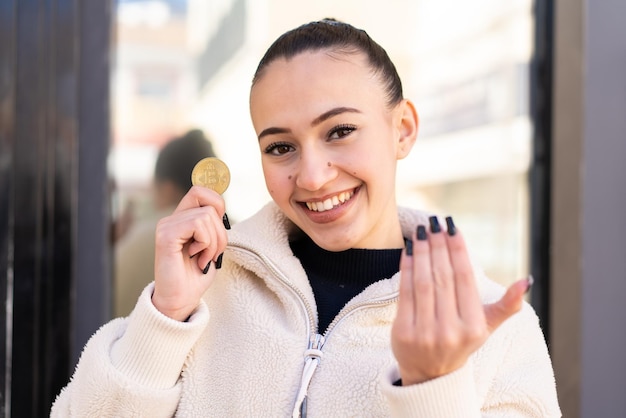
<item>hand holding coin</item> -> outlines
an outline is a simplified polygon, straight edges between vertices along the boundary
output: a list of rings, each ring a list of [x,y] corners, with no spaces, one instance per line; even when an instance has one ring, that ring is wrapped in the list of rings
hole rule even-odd
[[[218,158],[212,157],[208,157],[199,161],[193,168],[191,178],[193,186],[201,186],[209,188],[220,194],[224,193],[228,187],[230,182],[230,172],[226,164]],[[226,229],[230,229],[230,224],[226,212],[223,217],[223,224]],[[216,262],[216,269],[221,268],[223,253],[221,253]],[[210,262],[202,272],[206,274],[210,266]]]
[[[156,227],[155,269],[154,291],[152,297],[152,302],[157,309],[168,317],[181,321],[186,321],[196,308],[202,297],[216,276],[216,270],[221,268],[223,253],[228,243],[228,235],[226,230],[231,228],[225,213],[224,200],[220,195],[228,188],[230,181],[230,174],[226,164],[215,158],[208,158],[198,162],[192,171],[191,179],[194,186],[185,194],[172,214],[161,219]],[[198,280],[199,274],[207,279]],[[212,264],[216,267],[210,270]]]

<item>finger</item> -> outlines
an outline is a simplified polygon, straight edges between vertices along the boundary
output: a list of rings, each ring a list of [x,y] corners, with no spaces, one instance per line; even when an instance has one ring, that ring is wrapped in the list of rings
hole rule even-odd
[[[197,262],[198,267],[204,272],[204,271],[209,263],[214,262],[217,257],[218,251],[217,241],[213,230],[211,236],[206,244],[202,243],[206,245],[206,248],[200,252]],[[198,242],[194,242],[195,245]]]
[[[416,324],[420,330],[425,331],[431,327],[435,319],[435,286],[432,278],[430,248],[426,229],[424,225],[419,225],[416,229],[414,245],[413,276],[413,290],[416,318]]]
[[[488,328],[490,333],[500,326],[503,322],[521,309],[523,302],[524,295],[529,287],[529,279],[522,279],[512,284],[507,290],[500,300],[491,304],[485,305],[484,310]]]
[[[476,284],[472,265],[468,255],[465,243],[462,235],[457,229],[451,217],[446,217],[447,228],[446,238],[451,265],[454,272],[455,287],[458,313],[463,318],[464,322],[475,323],[483,323],[484,317],[484,312]]]
[[[188,257],[196,259],[192,261],[196,264],[199,271],[206,275],[210,266],[213,262],[211,253],[207,250],[196,251],[192,256]],[[195,241],[186,245],[187,249],[187,253],[191,254],[193,252],[188,248],[191,248],[191,244],[197,243]],[[193,269],[196,271],[197,273],[197,269]]]
[[[446,322],[458,317],[454,277],[447,246],[446,238],[442,232],[437,217],[433,216],[429,218],[431,232],[429,235],[429,242],[431,250],[431,266],[435,292],[435,311],[438,319]]]
[[[209,212],[209,216],[201,220],[199,220],[193,236],[193,240],[189,246],[189,250],[190,254],[201,253],[198,262],[200,267],[204,267],[210,261],[217,261],[220,254],[222,254],[227,244],[227,235],[226,230],[221,219],[213,207],[207,207],[203,209]]]
[[[193,220],[192,219],[194,231],[190,241],[189,250],[190,254],[204,253],[203,255],[207,253],[214,253],[217,247],[217,234],[215,225],[212,214],[203,219],[198,218]],[[213,213],[214,209],[209,208]]]
[[[406,241],[406,247],[401,256],[400,265],[400,277],[399,292],[397,312],[397,322],[399,321],[400,326],[403,330],[407,326],[412,326],[415,318],[415,307],[413,291],[413,242],[411,238]]]
[[[199,186],[192,186],[179,203],[174,213],[193,208],[208,206],[214,207],[219,214],[221,219],[225,212],[225,205],[223,197],[214,191],[208,188]]]
[[[179,212],[161,219],[157,227],[156,236],[156,251],[163,254],[181,255],[196,259],[192,261],[199,266],[201,271],[205,268],[209,261],[215,258],[226,247],[227,239],[225,228],[215,208],[211,206],[198,207]]]
[[[174,246],[174,250],[179,250],[183,245],[196,242],[195,247],[188,248],[191,256],[206,247],[201,243],[209,243],[211,232],[215,227],[215,219],[219,219],[216,209],[211,206],[206,206],[189,209],[164,218],[159,222],[164,225],[163,230],[166,234],[160,237],[160,242],[169,246]]]

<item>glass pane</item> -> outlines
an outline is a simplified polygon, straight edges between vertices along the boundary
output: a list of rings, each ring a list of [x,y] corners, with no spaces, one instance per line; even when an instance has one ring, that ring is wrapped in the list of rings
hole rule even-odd
[[[531,1],[500,2],[492,0],[469,2],[454,0],[421,0],[415,18],[416,34],[407,83],[407,96],[414,98],[422,121],[420,139],[408,160],[402,163],[399,178],[399,195],[408,204],[430,208],[438,213],[451,213],[463,230],[475,254],[490,277],[505,284],[527,275],[529,270],[528,249],[529,209],[527,175],[530,160],[531,132],[528,104],[528,72],[532,43]]]

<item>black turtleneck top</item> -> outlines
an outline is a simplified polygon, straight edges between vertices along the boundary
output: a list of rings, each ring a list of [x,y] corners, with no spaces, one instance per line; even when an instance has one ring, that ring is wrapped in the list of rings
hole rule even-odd
[[[354,297],[374,282],[391,277],[399,270],[399,265],[402,249],[349,249],[344,251],[334,252],[325,250],[316,245],[309,237],[305,236],[289,243],[294,254],[300,261],[307,275],[313,291],[317,305],[319,321],[319,333],[323,333],[342,308]]]

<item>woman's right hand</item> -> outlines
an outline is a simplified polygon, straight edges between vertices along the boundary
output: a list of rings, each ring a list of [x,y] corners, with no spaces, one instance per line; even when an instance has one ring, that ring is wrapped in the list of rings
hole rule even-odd
[[[156,308],[168,317],[184,322],[197,307],[204,293],[210,285],[216,274],[215,262],[225,249],[227,244],[227,232],[222,220],[225,213],[225,204],[223,198],[213,190],[195,185],[188,191],[172,214],[160,220],[156,228],[155,285],[152,301]],[[211,261],[211,266],[205,274],[205,269]]]

